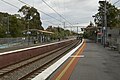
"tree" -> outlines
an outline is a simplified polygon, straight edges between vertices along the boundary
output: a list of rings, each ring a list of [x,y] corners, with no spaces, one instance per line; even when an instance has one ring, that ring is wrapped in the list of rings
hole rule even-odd
[[[107,12],[106,15],[107,15],[107,25],[108,27],[114,28],[114,27],[120,27],[120,24],[119,23],[120,23],[120,19],[118,19],[118,17],[120,13],[120,10],[116,8],[115,6],[108,2],[106,2],[106,8],[107,8]],[[97,14],[95,14],[95,19],[94,20],[95,22],[98,26],[104,26],[104,12],[105,12],[105,8],[104,7],[105,7],[105,1],[99,1],[100,6],[99,6],[98,13]],[[119,25],[119,26],[118,26]]]
[[[25,5],[26,6],[22,6],[21,9],[20,8],[18,12],[22,12],[24,16],[25,21],[29,23],[30,26],[28,27],[31,29],[39,29],[43,30],[44,28],[40,25],[42,25],[42,22],[40,20],[40,15],[38,11],[36,11],[38,10],[33,7],[29,7]]]
[[[0,24],[0,38],[4,37],[5,33],[5,29],[4,29],[2,24]]]
[[[22,33],[23,30],[25,30],[25,26],[24,22],[26,22],[24,20],[20,18],[20,15],[18,18],[18,14],[13,15],[7,14],[9,13],[4,13],[0,12],[0,36],[1,38],[6,37],[19,37],[23,36]]]
[[[24,30],[24,26],[21,25],[23,24],[18,23],[21,21],[17,18],[15,17],[17,16],[12,15],[10,16],[9,17],[9,28],[11,37],[18,37],[22,36],[22,31]]]
[[[64,29],[60,27],[56,27],[48,26],[49,27],[45,30],[50,31],[55,33],[52,35],[52,37],[53,39],[64,38],[71,35],[69,30],[64,30]]]
[[[97,27],[94,26],[92,22],[90,22],[90,23],[85,29],[84,33],[84,37],[89,39],[96,40]]]

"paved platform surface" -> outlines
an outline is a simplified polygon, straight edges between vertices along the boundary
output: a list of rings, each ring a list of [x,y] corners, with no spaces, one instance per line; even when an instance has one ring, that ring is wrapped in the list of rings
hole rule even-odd
[[[93,43],[87,40],[86,47],[82,53],[80,54],[83,55],[84,55],[84,57],[80,57],[79,61],[78,61],[76,66],[74,68],[68,80],[120,80],[120,54],[116,51],[111,51],[110,49],[106,48],[105,49],[102,45],[94,43]],[[57,71],[61,70],[59,68],[52,76],[57,73]],[[51,80],[51,77],[48,79]],[[68,73],[70,72],[66,72],[66,74]],[[77,56],[76,58],[78,58]],[[61,78],[60,80],[62,80]]]

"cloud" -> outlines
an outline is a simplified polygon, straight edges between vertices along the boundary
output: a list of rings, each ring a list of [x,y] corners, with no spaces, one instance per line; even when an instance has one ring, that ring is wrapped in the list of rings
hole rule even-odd
[[[67,21],[66,21],[63,19],[52,10],[41,0],[21,0],[33,6],[37,9],[39,10],[41,16],[42,22],[44,27],[46,27],[50,25],[54,25],[52,23],[56,24],[60,25],[58,24],[64,24],[60,22],[40,12],[41,11],[45,12],[45,13],[50,15],[63,22],[65,21],[66,23],[66,25],[71,25],[68,22],[68,21],[72,23],[71,24],[75,25],[73,24],[79,23],[79,25],[83,25],[84,24],[88,25],[89,22],[93,20],[92,15],[95,15],[93,14],[97,13],[98,5],[99,0],[43,0],[46,2],[54,9],[65,18],[66,18]],[[18,9],[15,8],[5,3],[0,0],[0,11],[5,12],[11,13],[12,14],[17,13]],[[12,4],[17,6],[17,7],[21,8],[24,4],[21,3],[17,0],[4,0]],[[111,1],[112,3],[116,1],[118,0],[113,0]],[[116,4],[119,5],[120,3]]]

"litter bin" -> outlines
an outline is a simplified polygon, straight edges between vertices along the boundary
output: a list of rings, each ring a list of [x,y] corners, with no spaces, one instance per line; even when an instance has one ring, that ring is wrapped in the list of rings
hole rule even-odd
[[[34,44],[37,44],[37,40],[34,40]]]

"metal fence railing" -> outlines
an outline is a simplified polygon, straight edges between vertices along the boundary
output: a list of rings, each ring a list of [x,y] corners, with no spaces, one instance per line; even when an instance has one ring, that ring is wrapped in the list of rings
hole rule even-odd
[[[19,45],[24,43],[28,41],[24,38],[20,37],[18,38],[0,38],[0,49],[5,48],[11,47],[12,46]]]

